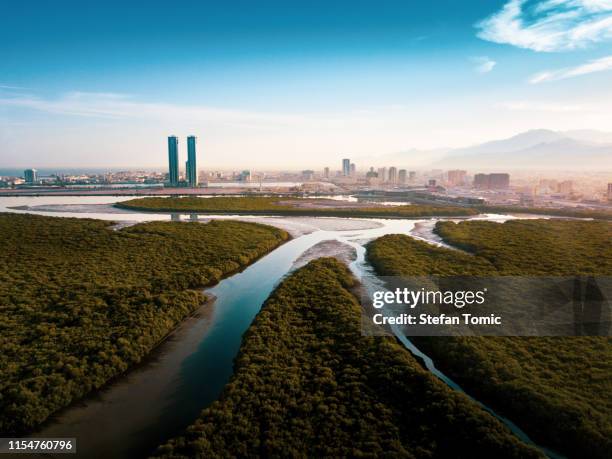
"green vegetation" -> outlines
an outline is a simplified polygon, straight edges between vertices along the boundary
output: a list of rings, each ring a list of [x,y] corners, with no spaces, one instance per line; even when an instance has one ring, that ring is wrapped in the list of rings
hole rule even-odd
[[[612,211],[603,209],[601,210],[579,209],[579,208],[574,209],[564,208],[559,209],[551,208],[546,208],[511,206],[492,206],[486,205],[476,207],[481,213],[516,213],[542,215],[547,215],[574,218],[588,218],[604,220],[612,220]]]
[[[494,273],[500,275],[557,275],[562,276],[582,274],[612,275],[612,223],[599,221],[527,220],[515,220],[500,224],[483,221],[464,222],[457,224],[450,222],[439,222],[434,230],[448,243],[475,255],[472,259],[489,261],[495,268]]]
[[[484,337],[421,337],[412,339],[422,350],[432,356],[437,366],[458,382],[468,392],[516,422],[535,440],[572,457],[607,457],[612,448],[612,340],[608,337],[551,337],[531,338],[509,337],[500,338]],[[597,221],[521,220],[501,224],[489,222],[439,222],[435,230],[447,242],[468,252],[438,248],[407,236],[397,235],[384,236],[368,245],[368,257],[378,273],[386,276],[453,275],[562,275],[587,274],[612,275],[612,223]]]
[[[259,224],[225,221],[217,221],[206,224],[165,222],[141,224],[118,231],[108,228],[108,222],[94,220],[54,218],[29,215],[0,214],[0,383],[0,432],[17,434],[30,430],[54,412],[102,385],[138,362],[182,320],[200,306],[204,300],[201,288],[217,281],[223,276],[239,269],[276,247],[289,237],[284,231]]]
[[[399,217],[408,218],[430,216],[466,216],[478,214],[476,210],[462,207],[444,206],[425,206],[419,205],[364,207],[317,207],[317,200],[279,197],[214,197],[210,198],[192,197],[148,197],[115,203],[115,207],[132,210],[164,212],[191,212],[221,214],[280,215],[297,216],[325,216],[375,218]]]
[[[219,399],[207,408],[183,436],[172,440],[158,449],[157,455],[171,458],[188,457],[462,457],[539,457],[539,452],[523,444],[498,421],[462,394],[453,391],[430,374],[396,340],[389,337],[368,337],[361,334],[361,308],[352,291],[355,281],[346,267],[335,259],[322,258],[313,261],[287,278],[271,295],[245,335],[235,363],[235,372]]]

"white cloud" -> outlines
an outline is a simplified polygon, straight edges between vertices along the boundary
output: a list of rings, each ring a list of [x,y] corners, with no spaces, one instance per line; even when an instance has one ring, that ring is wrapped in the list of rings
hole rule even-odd
[[[528,81],[532,84],[536,84],[546,82],[566,79],[598,72],[612,70],[612,55],[598,59],[592,60],[584,64],[575,67],[565,68],[557,70],[551,70],[540,72],[532,76]]]
[[[544,112],[554,112],[558,113],[573,112],[582,112],[587,110],[587,107],[582,105],[545,102],[533,101],[520,100],[516,101],[511,101],[500,104],[500,107],[508,110],[517,111]]]
[[[181,122],[208,122],[212,121],[254,127],[269,125],[283,125],[294,122],[303,121],[303,117],[295,115],[264,113],[238,110],[222,109],[199,105],[181,105],[153,102],[145,102],[139,101],[127,94],[109,93],[96,93],[75,91],[66,93],[59,97],[46,99],[30,95],[0,97],[0,106],[20,108],[62,115],[99,118],[118,119],[127,118],[137,120],[150,120]]]
[[[492,71],[495,66],[496,66],[497,62],[491,59],[486,56],[473,57],[471,61],[475,64],[474,68],[476,72],[481,73],[487,73]]]
[[[612,0],[542,0],[535,2],[529,2],[525,0],[509,0],[502,9],[477,24],[479,38],[496,43],[508,44],[518,47],[543,52],[565,51],[583,48],[590,44],[612,40]]]

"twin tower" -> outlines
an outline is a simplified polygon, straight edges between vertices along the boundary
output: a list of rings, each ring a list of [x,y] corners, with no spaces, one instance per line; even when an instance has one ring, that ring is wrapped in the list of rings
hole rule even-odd
[[[187,151],[186,174],[186,181],[190,187],[197,187],[198,183],[198,172],[196,162],[196,136],[187,136]],[[179,175],[178,142],[178,137],[174,136],[168,136],[169,177],[169,182],[170,186],[179,186]]]

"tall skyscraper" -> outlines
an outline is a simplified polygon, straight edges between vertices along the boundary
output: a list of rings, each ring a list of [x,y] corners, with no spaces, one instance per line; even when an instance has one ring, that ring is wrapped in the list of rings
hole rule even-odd
[[[323,175],[325,179],[329,179],[330,175],[330,171],[329,167],[325,167],[324,170]]]
[[[406,169],[400,169],[398,175],[398,180],[399,184],[404,185],[407,183],[407,173]]]
[[[169,169],[169,173],[168,178],[170,186],[178,186],[179,182],[178,149],[178,138],[175,136],[168,136],[168,147]]]
[[[188,157],[187,164],[188,162],[187,173],[187,180],[190,187],[196,187],[198,184],[198,173],[196,159],[196,136],[188,136],[187,139],[187,149]]]
[[[350,174],[350,159],[343,159],[342,162],[342,171],[344,176],[349,176]]]
[[[351,177],[355,177],[356,175],[356,167],[355,163],[351,163],[350,166],[350,173]]]
[[[392,166],[392,167],[389,168],[389,174],[388,179],[390,183],[395,184],[397,181],[397,168]]]
[[[38,181],[38,174],[37,176],[38,171],[35,169],[27,169],[25,170],[24,171],[24,178],[26,183],[31,184],[36,184]]]

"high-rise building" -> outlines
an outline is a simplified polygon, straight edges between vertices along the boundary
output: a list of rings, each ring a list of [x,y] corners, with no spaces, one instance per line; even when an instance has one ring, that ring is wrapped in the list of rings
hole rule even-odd
[[[489,187],[489,178],[488,174],[479,173],[474,175],[474,183],[473,181],[474,188],[481,189],[488,189]]]
[[[168,181],[171,186],[178,186],[179,181],[178,150],[178,138],[175,136],[168,136],[168,148],[169,170]]]
[[[449,170],[447,174],[448,176],[448,181],[449,185],[454,186],[462,185],[464,183],[467,171],[463,170]]]
[[[493,173],[489,175],[490,189],[504,189],[509,187],[509,183],[510,177],[508,173]]]
[[[381,167],[383,168],[378,168],[378,177],[381,183],[382,182],[386,182],[388,178],[387,173],[387,168],[385,167]]]
[[[407,182],[407,171],[404,169],[400,169],[398,175],[398,183],[401,185],[405,185]]]
[[[509,187],[509,182],[510,176],[506,173],[498,173],[486,174],[480,173],[474,175],[474,187],[478,189],[504,189]]]
[[[330,175],[330,171],[329,167],[326,167],[325,166],[324,171],[323,175],[325,179],[329,179]]]
[[[25,170],[24,171],[24,178],[26,183],[30,184],[34,184],[38,183],[38,171],[35,169],[27,169]]]
[[[355,177],[356,175],[356,167],[355,163],[351,163],[350,166],[350,175],[351,177]]]
[[[239,181],[246,182],[250,182],[251,180],[251,171],[249,170],[244,170],[239,174],[238,179]]]
[[[302,173],[302,179],[306,181],[310,181],[314,179],[314,171],[312,170],[303,170]]]
[[[390,167],[389,169],[389,173],[388,180],[390,183],[395,184],[397,181],[397,168],[395,167]]]
[[[416,171],[409,171],[409,180],[411,183],[415,180],[416,176]]]
[[[349,176],[350,174],[350,159],[346,159],[346,158],[342,160],[342,172],[344,176]]]
[[[377,185],[381,182],[380,181],[378,177],[378,173],[374,171],[374,168],[370,166],[370,170],[366,173],[366,181],[368,185]]]
[[[197,187],[198,183],[198,173],[196,159],[196,136],[188,136],[187,139],[187,148],[188,158],[187,177],[186,177],[190,187]]]

